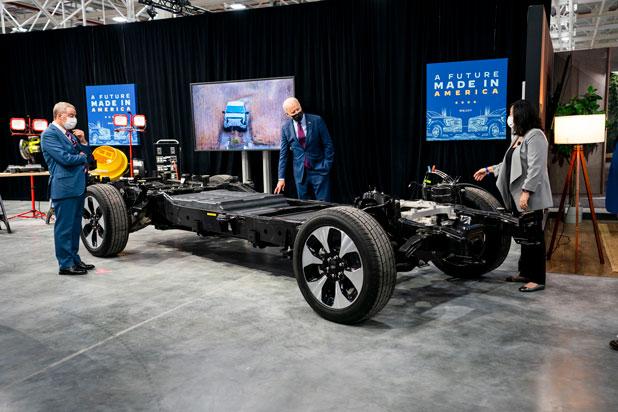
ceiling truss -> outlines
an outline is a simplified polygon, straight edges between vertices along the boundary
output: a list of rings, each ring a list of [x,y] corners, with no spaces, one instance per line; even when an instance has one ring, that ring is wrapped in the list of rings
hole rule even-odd
[[[552,0],[552,5],[550,23],[550,33],[555,51],[564,51],[614,47],[618,46],[618,0]]]
[[[210,0],[60,0],[0,0],[0,32],[4,34],[85,26],[113,24],[179,17],[209,12],[231,11],[240,8],[257,8],[279,6],[309,2],[318,0],[239,0],[225,2]]]

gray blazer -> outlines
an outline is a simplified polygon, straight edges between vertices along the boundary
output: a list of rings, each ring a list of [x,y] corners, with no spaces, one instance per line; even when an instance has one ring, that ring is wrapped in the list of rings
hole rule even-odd
[[[554,206],[547,168],[548,148],[548,140],[541,129],[531,129],[524,137],[521,145],[515,148],[512,157],[511,165],[510,182],[506,182],[506,173],[500,173],[505,161],[493,166],[493,173],[497,178],[496,185],[506,203],[509,192],[519,212],[523,212],[519,206],[519,199],[523,188],[531,192],[528,204],[528,211],[544,209]],[[506,204],[506,208],[510,210],[512,205]]]

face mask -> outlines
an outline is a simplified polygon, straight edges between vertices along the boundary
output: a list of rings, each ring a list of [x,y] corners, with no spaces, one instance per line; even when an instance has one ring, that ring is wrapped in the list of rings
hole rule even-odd
[[[513,118],[512,116],[508,116],[507,121],[507,123],[508,127],[512,129],[514,126]]]
[[[301,122],[301,121],[303,117],[303,112],[301,111],[299,112],[293,116],[292,117],[293,120],[297,122]]]
[[[77,118],[75,117],[68,117],[66,121],[64,123],[64,128],[68,130],[70,130],[74,129],[77,123]]]

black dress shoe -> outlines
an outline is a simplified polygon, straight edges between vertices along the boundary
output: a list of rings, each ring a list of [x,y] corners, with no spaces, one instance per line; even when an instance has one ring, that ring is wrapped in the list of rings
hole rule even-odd
[[[610,341],[610,344],[609,344],[611,348],[617,351],[618,351],[618,339]]]
[[[87,274],[87,273],[86,269],[74,266],[75,267],[67,268],[61,268],[59,271],[59,275],[83,275]]]
[[[91,270],[95,268],[95,265],[89,264],[87,264],[83,262],[80,262],[74,267],[86,270]]]

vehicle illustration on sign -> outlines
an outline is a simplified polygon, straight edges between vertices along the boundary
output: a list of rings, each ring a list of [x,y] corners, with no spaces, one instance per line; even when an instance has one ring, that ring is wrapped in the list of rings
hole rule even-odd
[[[228,132],[232,130],[247,131],[249,118],[249,111],[247,111],[244,101],[231,101],[227,103],[226,108],[223,112],[224,116],[224,120],[223,129]]]
[[[502,108],[491,112],[487,110],[484,115],[472,117],[468,120],[468,132],[471,133],[486,135],[493,138],[506,136],[506,109]]]
[[[462,119],[457,117],[449,116],[444,112],[440,113],[433,111],[427,111],[427,128],[426,126],[427,135],[435,139],[445,137],[457,133],[461,133],[463,130],[462,123]]]

